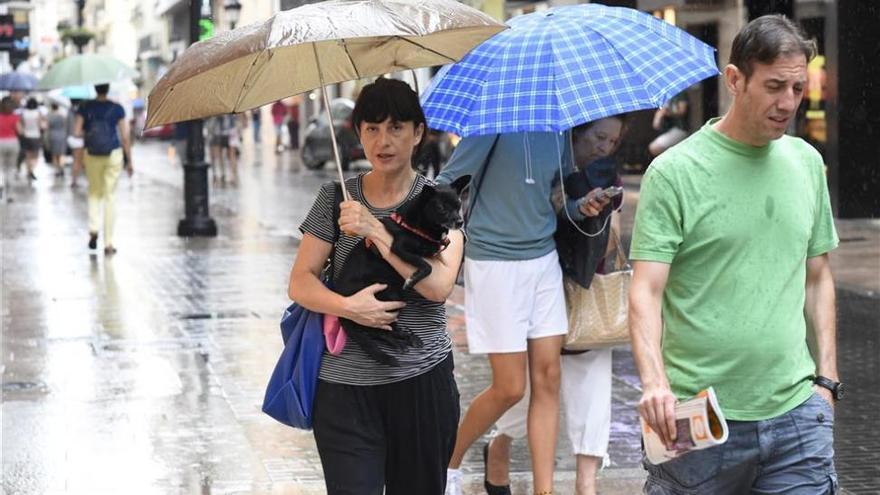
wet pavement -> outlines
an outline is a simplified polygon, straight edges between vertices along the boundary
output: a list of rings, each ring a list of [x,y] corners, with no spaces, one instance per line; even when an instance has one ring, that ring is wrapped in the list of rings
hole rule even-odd
[[[211,211],[221,234],[215,239],[181,239],[174,234],[183,209],[181,171],[171,160],[165,143],[147,142],[135,147],[136,177],[120,179],[117,196],[116,255],[90,254],[87,248],[85,179],[73,190],[41,166],[35,186],[11,181],[11,203],[2,204],[2,457],[5,494],[80,493],[318,494],[324,492],[318,457],[310,433],[285,428],[259,412],[264,388],[281,346],[277,320],[286,303],[287,276],[298,245],[297,228],[321,183],[334,178],[332,170],[306,171],[287,152],[277,157],[268,146],[261,150],[246,147],[238,185],[212,186]],[[880,225],[862,221],[846,228],[846,247],[836,261],[847,274],[840,283],[841,371],[849,386],[849,398],[840,405],[837,421],[837,458],[843,486],[852,493],[880,493],[880,446],[874,410],[880,405],[878,299],[869,274],[880,261],[872,249],[880,242]],[[642,481],[635,405],[640,392],[630,352],[615,350],[611,467],[602,474],[602,493],[637,493]],[[466,354],[461,293],[456,290],[448,304],[457,365],[456,372],[464,406],[489,382],[487,360]],[[524,441],[515,444],[512,466],[515,493],[527,493],[529,463]],[[561,493],[572,493],[574,463],[562,434],[557,457]],[[463,463],[469,494],[481,493],[482,463],[475,447]],[[629,204],[637,200],[637,182],[627,179]]]

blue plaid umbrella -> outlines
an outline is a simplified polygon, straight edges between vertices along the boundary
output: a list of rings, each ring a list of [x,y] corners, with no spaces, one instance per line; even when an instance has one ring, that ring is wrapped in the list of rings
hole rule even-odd
[[[11,91],[33,91],[36,87],[38,83],[38,79],[34,76],[30,74],[16,71],[13,71],[0,75],[0,90]]]
[[[693,83],[718,74],[713,48],[668,23],[632,9],[586,4],[555,8],[513,18],[508,23],[510,27],[478,46],[459,62],[442,68],[423,97],[423,105],[429,126],[465,136],[524,131],[562,131],[586,122],[625,112],[658,107]]]

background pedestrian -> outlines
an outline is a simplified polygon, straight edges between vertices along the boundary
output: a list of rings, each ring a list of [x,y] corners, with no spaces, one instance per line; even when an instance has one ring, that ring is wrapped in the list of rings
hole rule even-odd
[[[253,137],[255,144],[261,143],[261,127],[262,113],[261,108],[263,107],[259,107],[249,111],[251,117],[252,125]]]
[[[77,179],[83,167],[83,148],[82,139],[74,135],[79,106],[83,104],[83,100],[76,98],[71,98],[71,107],[68,113],[68,131],[67,149],[72,158],[71,177],[70,187],[77,187]]]
[[[52,103],[50,112],[47,118],[47,138],[52,164],[55,169],[56,176],[64,176],[64,167],[63,160],[66,153],[68,130],[68,120],[67,113],[56,103]]]
[[[129,177],[133,174],[133,162],[129,138],[128,125],[123,107],[107,98],[109,84],[95,85],[96,99],[84,103],[78,108],[74,132],[75,137],[83,137],[84,145],[83,161],[88,182],[88,199],[89,249],[97,249],[97,243],[101,209],[103,205],[104,235],[104,251],[108,256],[116,253],[117,249],[113,243],[114,223],[115,219],[114,194],[118,177],[124,164]]]
[[[671,99],[655,112],[652,124],[653,128],[661,133],[649,145],[649,151],[654,158],[664,151],[685,139],[689,133],[689,125],[688,121],[689,111],[687,96],[686,92],[682,92]]]
[[[17,162],[20,149],[19,136],[23,131],[19,116],[15,112],[17,105],[15,101],[9,96],[4,96],[0,102],[0,197],[6,200],[8,196],[8,189],[9,177],[14,173],[13,169],[17,166]]]
[[[279,154],[284,150],[283,137],[283,126],[285,118],[287,114],[287,109],[283,102],[279,100],[274,103],[271,107],[271,112],[276,139],[275,144],[276,153]]]
[[[291,104],[288,108],[287,125],[290,144],[290,149],[295,150],[299,150],[299,143],[300,139],[299,135],[300,123],[300,105],[298,99],[294,98]]]
[[[27,176],[30,182],[37,179],[34,172],[42,146],[42,133],[46,126],[45,119],[40,110],[39,105],[36,99],[32,97],[27,100],[25,108],[21,111],[22,135],[22,143],[25,154],[25,161],[27,169]]]
[[[237,183],[236,151],[231,144],[233,139],[237,139],[236,116],[231,114],[226,114],[207,118],[206,126],[210,150],[211,163],[214,183],[227,184],[227,166],[229,169],[230,183]]]

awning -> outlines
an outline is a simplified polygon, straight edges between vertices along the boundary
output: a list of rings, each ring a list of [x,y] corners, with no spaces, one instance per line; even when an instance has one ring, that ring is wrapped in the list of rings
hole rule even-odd
[[[156,9],[156,13],[161,16],[166,15],[169,11],[173,10],[177,10],[180,6],[184,6],[188,7],[190,1],[186,0],[159,0]]]

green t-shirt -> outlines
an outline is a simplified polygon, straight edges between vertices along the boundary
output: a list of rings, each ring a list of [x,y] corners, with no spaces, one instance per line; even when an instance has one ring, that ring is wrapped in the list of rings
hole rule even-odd
[[[785,136],[759,148],[732,140],[712,128],[716,118],[686,140],[662,154],[649,166],[642,183],[632,242],[631,259],[671,264],[662,305],[663,330],[662,349],[667,375],[674,394],[683,399],[713,385],[723,411],[729,419],[751,421],[777,417],[809,398],[815,366],[808,349],[804,314],[806,260],[836,248],[837,242],[822,160],[818,152],[799,138]]]

